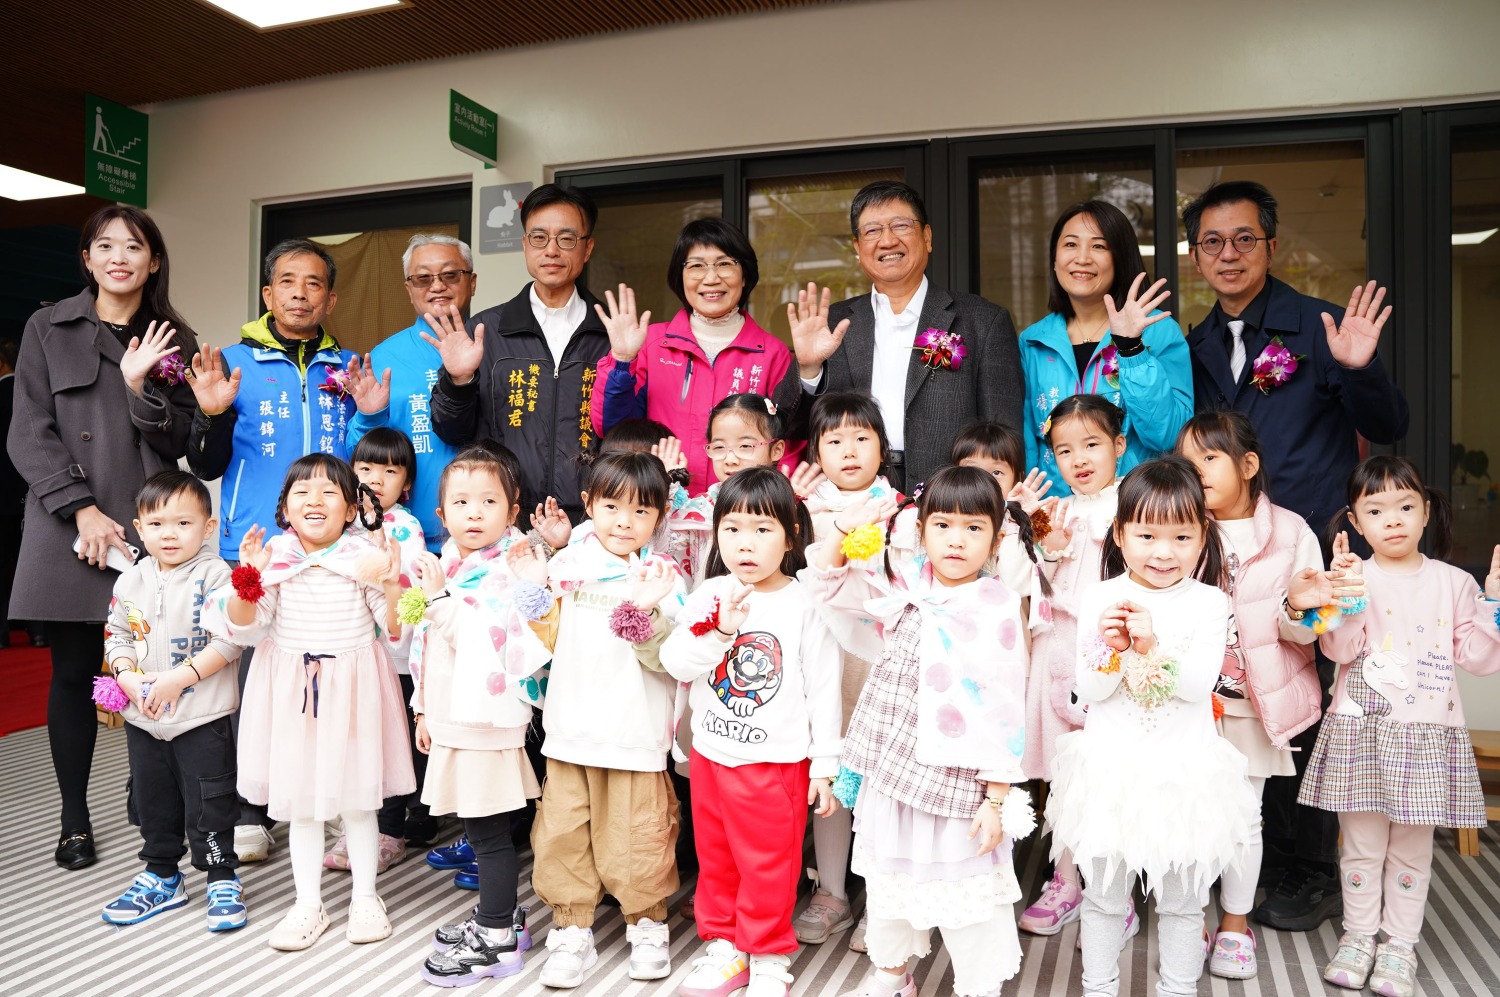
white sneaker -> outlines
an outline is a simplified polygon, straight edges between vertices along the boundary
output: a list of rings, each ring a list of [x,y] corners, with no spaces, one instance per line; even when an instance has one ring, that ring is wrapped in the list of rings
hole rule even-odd
[[[725,939],[713,939],[708,945],[703,955],[693,960],[693,969],[680,985],[678,991],[679,997],[726,997],[749,984],[750,974],[747,954],[737,950],[733,943]]]
[[[655,980],[670,976],[671,970],[668,924],[641,917],[636,925],[627,925],[626,937],[631,947],[629,967],[629,977],[634,980]]]
[[[259,824],[236,826],[234,833],[234,844],[236,855],[241,863],[265,862],[274,843],[274,838],[270,830]]]
[[[749,963],[750,978],[748,988],[745,993],[745,997],[789,997],[791,984],[794,978],[789,972],[790,959],[788,955],[773,954],[771,955],[751,955]]]
[[[587,972],[597,963],[598,957],[591,928],[570,926],[565,928],[552,927],[549,931],[546,942],[548,954],[540,974],[540,982],[546,987],[569,989],[579,986],[583,981]]]

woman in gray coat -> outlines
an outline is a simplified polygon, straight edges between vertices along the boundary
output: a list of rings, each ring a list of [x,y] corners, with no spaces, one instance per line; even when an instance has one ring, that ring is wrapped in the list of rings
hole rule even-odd
[[[168,259],[159,228],[139,209],[118,205],[99,209],[83,227],[79,252],[89,287],[82,293],[35,312],[25,329],[17,365],[14,414],[7,442],[10,457],[28,486],[21,549],[10,613],[15,618],[47,621],[53,667],[48,706],[49,742],[62,801],[61,834],[55,857],[60,866],[74,870],[94,863],[95,853],[86,794],[96,736],[96,721],[90,686],[102,663],[104,627],[116,573],[105,563],[141,543],[133,528],[136,495],[147,476],[172,466],[184,455],[195,400],[174,357],[193,355],[196,340],[168,301]]]

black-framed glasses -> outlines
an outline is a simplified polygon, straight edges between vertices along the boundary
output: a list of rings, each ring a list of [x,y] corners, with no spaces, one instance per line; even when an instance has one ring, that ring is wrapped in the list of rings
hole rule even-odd
[[[683,265],[684,276],[695,279],[701,279],[706,278],[710,270],[723,280],[729,278],[740,272],[741,264],[737,259],[725,257],[711,263],[699,260],[690,260]]]
[[[553,235],[541,230],[532,230],[526,234],[525,239],[530,246],[537,249],[545,249],[549,243],[555,241],[559,249],[566,252],[575,249],[579,243],[589,237],[570,232],[564,232]]]
[[[1196,244],[1199,249],[1210,256],[1219,256],[1227,244],[1232,243],[1237,253],[1242,254],[1247,254],[1253,251],[1258,243],[1262,241],[1269,241],[1269,237],[1258,237],[1248,232],[1238,232],[1229,241],[1215,233],[1206,236]]]
[[[436,281],[440,281],[446,286],[452,287],[458,284],[462,278],[474,274],[472,270],[445,270],[437,274],[427,273],[407,276],[404,281],[418,288],[425,288],[430,286]]]
[[[878,240],[885,231],[889,230],[890,234],[899,239],[903,239],[915,233],[920,226],[917,220],[910,218],[896,218],[887,223],[871,223],[860,227],[857,231],[859,240],[866,243]]]

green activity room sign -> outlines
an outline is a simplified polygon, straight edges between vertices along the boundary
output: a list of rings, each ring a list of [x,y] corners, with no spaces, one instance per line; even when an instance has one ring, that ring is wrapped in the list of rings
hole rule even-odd
[[[127,203],[142,208],[147,207],[148,115],[144,113],[90,94],[86,94],[85,111],[85,185],[87,193],[108,200]]]
[[[498,113],[450,89],[449,106],[449,121],[450,141],[455,148],[477,158],[491,166],[497,165],[498,153]]]

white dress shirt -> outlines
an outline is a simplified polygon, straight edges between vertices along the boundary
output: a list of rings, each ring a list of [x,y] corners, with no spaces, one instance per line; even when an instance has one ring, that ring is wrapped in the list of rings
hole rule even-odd
[[[529,293],[533,312],[541,328],[555,363],[559,362],[572,335],[586,318],[587,309],[575,287],[569,300],[560,308],[549,308],[540,299],[533,284]]]
[[[904,450],[905,385],[912,351],[929,286],[926,276],[902,312],[897,314],[892,311],[889,298],[872,288],[871,297],[874,320],[873,364],[870,390],[881,409],[890,450]],[[810,392],[816,391],[824,376],[821,370],[816,380],[802,380],[804,388]]]

